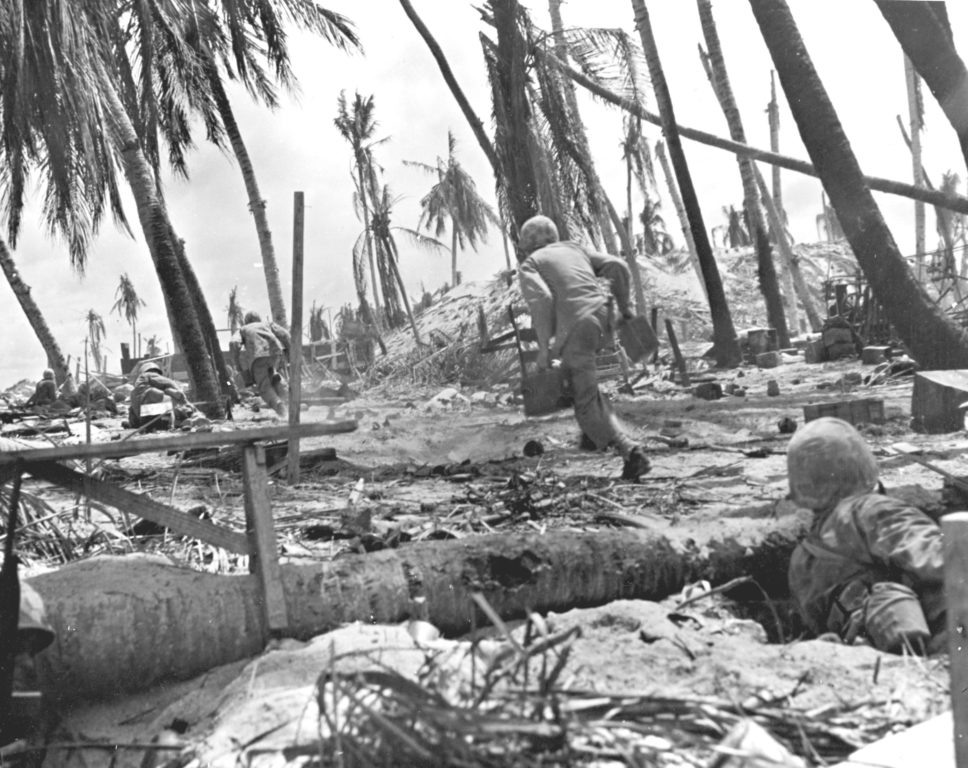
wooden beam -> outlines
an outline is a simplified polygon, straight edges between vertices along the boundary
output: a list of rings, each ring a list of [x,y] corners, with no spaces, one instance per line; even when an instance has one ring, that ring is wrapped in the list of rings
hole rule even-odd
[[[145,495],[134,493],[111,483],[92,478],[53,462],[35,462],[27,465],[25,469],[33,476],[82,494],[91,499],[104,503],[171,529],[175,533],[198,539],[238,554],[249,554],[249,543],[245,535],[196,517],[154,500]]]
[[[244,505],[246,514],[248,545],[250,560],[250,572],[254,574],[259,582],[266,622],[270,634],[276,634],[288,629],[289,621],[279,562],[269,494],[265,452],[263,446],[247,445],[243,450]]]
[[[182,451],[199,448],[246,444],[262,441],[286,440],[293,436],[304,438],[330,435],[355,431],[358,425],[355,420],[338,421],[303,424],[291,432],[287,425],[281,425],[248,429],[238,429],[228,432],[200,432],[161,437],[151,437],[134,440],[97,443],[89,445],[70,445],[9,451],[0,451],[0,466],[12,464],[21,458],[28,462],[43,462],[89,458],[116,458],[154,452]]]
[[[942,517],[941,523],[943,535],[944,581],[949,658],[955,757],[957,768],[968,768],[968,643],[965,636],[965,629],[968,624],[968,512],[958,512]]]
[[[680,374],[681,382],[682,386],[689,387],[691,383],[686,363],[680,349],[671,319],[665,318],[665,325],[668,339],[674,356],[675,362]]]
[[[293,247],[292,282],[292,307],[290,339],[289,425],[291,429],[298,428],[300,421],[301,397],[301,379],[303,358],[302,351],[303,280],[304,236],[304,193],[298,190],[294,195]],[[288,482],[293,485],[299,483],[299,437],[293,436],[289,438],[288,453]]]

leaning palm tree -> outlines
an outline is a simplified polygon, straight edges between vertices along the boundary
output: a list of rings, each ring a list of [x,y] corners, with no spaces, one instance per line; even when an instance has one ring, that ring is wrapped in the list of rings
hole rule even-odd
[[[87,326],[87,336],[90,350],[95,362],[95,369],[100,372],[102,369],[101,344],[105,337],[106,333],[103,317],[93,309],[89,309],[85,317],[85,321]]]
[[[437,180],[431,189],[420,201],[422,212],[418,226],[434,231],[438,238],[444,235],[449,224],[451,231],[451,284],[455,286],[460,283],[457,265],[459,248],[463,251],[468,245],[476,252],[478,241],[485,242],[488,224],[499,226],[499,220],[493,209],[478,193],[474,181],[461,165],[455,155],[456,141],[452,133],[448,130],[448,153],[446,159],[438,157],[435,166],[414,162],[407,163],[437,176]]]
[[[706,288],[713,328],[714,353],[717,364],[722,367],[734,367],[739,364],[741,358],[734,326],[720,275],[707,234],[698,200],[680,139],[671,99],[659,56],[649,14],[644,0],[632,0],[635,19],[648,65],[664,134],[693,237]]]
[[[929,369],[968,368],[968,334],[947,317],[918,282],[901,253],[873,197],[831,102],[813,65],[786,0],[748,0],[768,48],[804,145],[818,173],[861,268],[886,316],[919,364]]]
[[[378,194],[376,178],[377,167],[373,157],[373,149],[387,139],[373,140],[376,128],[374,96],[362,97],[357,91],[351,106],[347,99],[345,91],[341,91],[338,100],[338,111],[334,123],[341,136],[350,144],[353,154],[355,191],[354,202],[364,222],[365,246],[370,275],[374,307],[374,323],[379,314],[380,308],[374,247],[371,235],[371,214],[369,199]]]
[[[141,299],[127,273],[123,273],[120,277],[119,283],[115,295],[115,302],[112,306],[112,310],[127,321],[132,329],[132,354],[137,355],[137,322],[140,308],[146,306],[145,302]]]
[[[69,373],[66,360],[44,317],[31,292],[31,288],[23,280],[5,241],[0,237],[0,266],[29,323],[46,354],[48,366],[54,370],[56,380],[59,384],[65,381]]]
[[[141,227],[168,304],[172,330],[185,354],[197,398],[217,402],[220,390],[195,303],[179,260],[177,240],[134,121],[121,99],[124,86],[120,73],[129,63],[124,48],[117,45],[115,6],[107,2],[82,4],[65,10],[62,0],[39,0],[29,3],[0,3],[0,112],[0,149],[4,156],[0,166],[3,212],[12,246],[20,227],[27,178],[35,168],[41,172],[45,187],[45,212],[50,228],[66,237],[73,265],[82,269],[91,237],[108,209],[124,225],[117,172],[120,167],[133,193]]]

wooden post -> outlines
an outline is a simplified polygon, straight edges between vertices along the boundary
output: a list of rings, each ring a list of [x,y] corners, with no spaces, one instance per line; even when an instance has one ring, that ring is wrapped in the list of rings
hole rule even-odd
[[[270,635],[278,635],[288,628],[288,612],[282,583],[268,489],[265,452],[262,446],[250,444],[243,448],[243,462],[244,502],[246,517],[246,532],[249,544],[250,572],[256,576],[262,597],[264,614]]]
[[[299,425],[301,401],[302,343],[304,232],[304,193],[298,190],[294,195],[293,247],[292,280],[292,302],[290,362],[289,423],[291,428]],[[294,485],[299,482],[299,439],[291,437],[288,442],[288,482]]]
[[[650,323],[654,331],[658,332],[658,317],[659,311],[658,307],[652,307],[650,314]],[[659,353],[657,348],[650,361],[653,364],[657,362]]]
[[[682,386],[690,386],[691,382],[688,373],[685,361],[680,350],[677,339],[671,319],[667,318],[665,320],[666,330],[669,342],[672,349],[676,364],[680,372],[681,382]]]
[[[968,512],[958,512],[944,516],[941,520],[944,546],[944,584],[946,605],[949,654],[950,684],[954,730],[955,765],[959,768],[968,768]]]

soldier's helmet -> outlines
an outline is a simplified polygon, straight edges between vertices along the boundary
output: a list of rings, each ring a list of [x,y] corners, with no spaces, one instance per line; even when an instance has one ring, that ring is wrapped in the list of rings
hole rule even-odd
[[[18,651],[33,654],[38,653],[53,642],[55,635],[47,620],[45,608],[42,600],[38,593],[26,582],[20,582],[20,593],[21,591],[18,630]]]
[[[249,311],[245,313],[243,320],[243,324],[247,324],[254,323],[262,321],[261,315],[254,311]]]
[[[538,215],[529,219],[522,225],[519,240],[519,251],[522,257],[526,257],[535,251],[547,245],[558,242],[559,238],[558,230],[554,222],[546,216]]]
[[[164,373],[160,365],[154,362],[150,362],[143,365],[140,372],[142,374],[146,374],[150,372],[154,372],[160,374]]]
[[[48,368],[43,371],[42,378],[46,380],[55,380],[55,375],[53,369]]]
[[[838,502],[849,496],[874,490],[878,481],[878,470],[876,460],[867,444],[853,426],[840,419],[825,417],[811,421],[795,433],[789,444],[787,454],[789,485],[792,500],[804,507],[820,511],[832,509]]]

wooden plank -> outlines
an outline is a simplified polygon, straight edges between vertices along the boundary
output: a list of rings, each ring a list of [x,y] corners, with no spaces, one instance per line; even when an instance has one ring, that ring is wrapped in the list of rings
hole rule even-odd
[[[202,432],[160,437],[150,437],[133,440],[96,443],[89,446],[73,445],[12,451],[0,451],[0,466],[13,463],[21,458],[28,462],[43,462],[87,458],[115,458],[155,452],[182,451],[199,448],[246,444],[261,441],[286,440],[291,436],[289,425],[276,425],[267,427],[234,430],[227,432]],[[302,424],[294,431],[299,438],[315,437],[356,431],[357,425],[356,420],[334,421]]]
[[[961,431],[964,425],[964,411],[958,407],[968,401],[968,370],[940,370],[938,371],[922,371],[915,374],[911,403],[912,426],[915,431],[934,434]]]
[[[691,383],[686,364],[680,349],[671,319],[666,318],[665,323],[667,335],[680,375],[680,382],[682,386],[687,387],[691,385]]]
[[[245,535],[196,517],[154,500],[145,495],[137,494],[110,483],[89,477],[56,463],[34,462],[25,468],[33,476],[82,494],[89,498],[112,506],[169,528],[175,533],[198,539],[238,554],[248,554],[250,545]]]
[[[944,516],[941,520],[943,534],[944,580],[949,655],[950,687],[952,701],[953,731],[955,751],[955,761],[957,768],[968,768],[968,644],[965,637],[965,628],[968,624],[968,512],[959,512]]]
[[[298,190],[294,195],[292,290],[290,363],[289,424],[291,429],[297,428],[300,422],[301,406],[302,343],[304,229],[304,193]],[[288,453],[288,482],[293,485],[299,483],[299,438],[295,436],[289,438]]]
[[[268,488],[265,453],[263,446],[247,445],[243,450],[243,460],[244,502],[246,515],[250,562],[250,570],[258,580],[263,599],[264,614],[270,634],[279,633],[287,629],[289,624],[288,614],[282,582]]]

